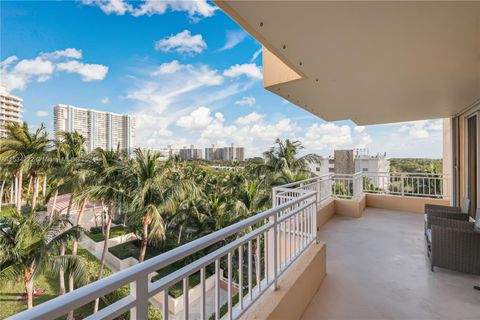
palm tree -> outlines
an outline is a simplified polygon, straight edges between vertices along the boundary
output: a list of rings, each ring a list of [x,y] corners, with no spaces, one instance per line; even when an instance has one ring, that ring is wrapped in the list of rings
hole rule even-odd
[[[68,270],[75,275],[78,280],[82,279],[84,272],[82,260],[72,256],[59,256],[59,252],[61,245],[79,237],[81,229],[78,227],[74,227],[66,229],[68,225],[68,220],[57,218],[52,221],[44,221],[40,222],[36,220],[33,211],[25,216],[20,213],[16,210],[12,209],[12,213],[10,217],[4,217],[5,221],[8,226],[7,228],[0,228],[0,246],[2,250],[0,257],[0,283],[12,283],[23,282],[27,298],[27,308],[32,308],[33,304],[34,282],[35,278],[42,273],[57,271],[60,267]]]
[[[56,179],[56,187],[50,219],[54,213],[57,198],[60,186],[67,192],[71,192],[67,209],[66,216],[69,219],[74,202],[74,197],[81,189],[84,176],[81,174],[79,169],[81,162],[78,161],[85,153],[84,145],[85,141],[84,137],[77,132],[60,132],[56,134],[55,144],[56,148],[53,151],[52,161],[54,159],[56,163],[55,169],[53,175]],[[59,274],[59,294],[65,294],[65,277],[64,270],[60,267]],[[68,273],[69,283],[69,291],[73,291],[74,287],[73,274]],[[77,221],[76,225],[78,226],[84,207],[84,203],[80,205],[81,209],[77,214]],[[74,257],[77,253],[78,242],[73,240],[72,254]],[[61,252],[62,257],[65,253],[65,244],[62,243]],[[69,319],[73,318],[73,310],[69,315]],[[81,201],[87,201],[85,199]]]
[[[142,228],[142,241],[139,256],[139,263],[144,261],[148,241],[153,242],[161,240],[165,238],[165,225],[163,217],[168,214],[176,212],[180,203],[188,197],[193,196],[197,193],[197,188],[185,171],[185,162],[177,157],[171,158],[162,166],[158,159],[158,153],[144,152],[138,149],[135,152],[136,157],[133,165],[133,177],[135,181],[136,188],[132,189],[132,201],[133,219],[141,220]]]
[[[127,157],[124,152],[109,150],[97,149],[91,153],[90,158],[85,160],[84,169],[87,177],[86,188],[82,193],[82,197],[100,201],[106,206],[106,224],[104,228],[105,239],[98,271],[98,279],[103,278],[103,271],[105,263],[105,258],[108,247],[108,241],[110,234],[110,230],[115,209],[125,203],[128,198],[127,188],[128,184],[126,178],[123,174]],[[98,312],[99,303],[99,299],[95,299],[94,313]]]
[[[22,197],[23,172],[36,164],[44,156],[47,149],[49,148],[50,142],[45,131],[45,127],[43,124],[32,133],[31,134],[27,123],[20,124],[12,122],[7,125],[7,132],[5,137],[0,140],[0,162],[8,163],[13,165],[17,174],[18,184],[18,190],[16,202],[17,210],[21,211]]]
[[[320,157],[314,154],[308,154],[300,157],[298,156],[299,152],[303,147],[300,141],[291,141],[287,138],[284,142],[277,138],[275,142],[276,145],[264,153],[265,160],[263,164],[254,165],[253,172],[263,174],[268,178],[271,178],[271,184],[274,185],[290,182],[302,180],[306,178],[310,175],[308,168],[308,164],[313,163],[319,163]],[[267,173],[275,173],[275,175],[270,175]]]

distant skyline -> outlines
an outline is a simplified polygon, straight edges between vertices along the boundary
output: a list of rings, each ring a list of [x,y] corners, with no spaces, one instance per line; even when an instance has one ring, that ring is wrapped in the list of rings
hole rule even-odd
[[[198,147],[235,144],[246,148],[246,157],[257,156],[270,147],[277,137],[303,141],[306,152],[327,155],[333,154],[333,149],[368,148],[371,154],[386,152],[388,157],[442,158],[442,120],[432,120],[360,127],[349,121],[327,122],[263,89],[261,78],[261,45],[212,3],[205,1],[144,1],[128,2],[120,0],[84,1],[1,1],[1,25],[0,82],[24,100],[24,119],[33,126],[45,123],[49,131],[53,133],[53,105],[66,104],[82,108],[135,115],[137,124],[137,145],[141,147],[164,148],[169,145],[179,148],[193,144]]]

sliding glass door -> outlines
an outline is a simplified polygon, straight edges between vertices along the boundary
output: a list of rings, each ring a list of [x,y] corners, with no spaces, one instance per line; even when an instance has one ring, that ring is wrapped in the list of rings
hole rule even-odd
[[[479,156],[478,158],[479,149],[478,145],[479,141],[479,118],[478,113],[476,113],[466,118],[466,182],[466,195],[471,200],[470,213],[471,217],[475,217],[476,208],[479,207]]]

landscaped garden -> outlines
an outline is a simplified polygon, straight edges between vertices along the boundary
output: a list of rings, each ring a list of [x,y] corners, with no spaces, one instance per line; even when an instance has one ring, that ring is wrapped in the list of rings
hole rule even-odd
[[[95,227],[90,229],[90,231],[85,231],[85,234],[95,242],[99,242],[104,241],[105,237],[102,231],[102,227],[95,228]],[[113,238],[127,234],[128,232],[127,228],[121,225],[117,225],[119,226],[113,226],[110,230],[110,239]]]

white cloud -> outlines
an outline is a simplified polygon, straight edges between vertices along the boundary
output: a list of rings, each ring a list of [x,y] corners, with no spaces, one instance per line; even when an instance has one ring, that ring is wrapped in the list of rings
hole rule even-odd
[[[236,105],[249,106],[255,105],[256,101],[255,97],[251,96],[244,96],[239,100],[235,101],[235,103]]]
[[[32,59],[25,59],[19,60],[17,56],[11,56],[0,62],[0,77],[2,84],[11,90],[22,90],[26,88],[28,84],[34,81],[39,82],[44,82],[49,80],[57,71],[74,72],[80,74],[83,81],[87,81],[102,80],[106,75],[108,71],[108,67],[97,64],[86,64],[77,60],[70,59],[82,59],[82,51],[75,48],[68,48],[66,49],[43,53]]]
[[[191,68],[191,65],[184,65],[180,64],[177,60],[173,60],[172,62],[166,63],[161,64],[152,74],[152,75],[156,76],[158,75],[171,74],[185,68]]]
[[[196,109],[189,115],[181,117],[176,121],[176,125],[183,128],[191,130],[194,129],[202,129],[208,127],[213,120],[210,109],[205,107],[200,107]]]
[[[170,52],[175,51],[182,54],[198,54],[203,52],[203,50],[207,48],[207,45],[203,39],[202,34],[192,35],[189,30],[185,30],[175,35],[172,35],[163,39],[159,40],[155,42],[155,49],[161,51],[166,52]]]
[[[42,59],[41,57],[37,57],[34,59],[24,59],[19,61],[14,67],[9,69],[18,59],[16,56],[10,56],[0,63],[0,77],[2,84],[11,90],[19,89],[22,90],[26,88],[27,84],[32,81],[43,82],[51,78],[55,68],[54,64],[50,61]]]
[[[262,48],[261,48],[257,50],[257,52],[256,50],[252,56],[251,60],[249,61],[254,62],[262,52]]]
[[[108,67],[103,65],[97,64],[86,64],[81,62],[75,61],[67,61],[69,62],[59,63],[57,65],[58,70],[67,72],[72,73],[78,73],[81,77],[82,81],[88,82],[92,81],[103,80],[106,76],[108,71]]]
[[[83,5],[95,5],[99,7],[104,13],[108,14],[123,15],[128,12],[132,12],[133,11],[133,7],[125,1],[123,0],[82,0]]]
[[[160,14],[164,14],[167,10],[176,11],[180,11],[187,12],[189,17],[195,21],[202,17],[209,17],[213,15],[217,9],[217,7],[213,6],[207,2],[207,0],[184,1],[172,0],[165,0],[161,1],[155,0],[146,0],[141,6],[131,12],[135,16]]]
[[[58,59],[63,57],[67,58],[78,59],[82,59],[82,50],[79,50],[75,48],[69,48],[62,50],[58,50],[53,52],[41,53],[40,57],[48,59]]]
[[[223,47],[218,50],[219,51],[223,51],[231,49],[238,45],[241,42],[246,38],[247,34],[242,30],[227,30],[226,33],[226,41]]]
[[[248,63],[250,64],[236,64],[232,66],[228,69],[223,72],[223,75],[228,77],[237,78],[243,75],[253,79],[258,79],[258,80],[262,79],[262,73],[260,69],[257,65],[253,63]]]
[[[104,97],[101,99],[101,103],[104,104],[109,104],[110,102],[110,101],[109,97]]]
[[[314,124],[307,128],[305,133],[304,142],[305,146],[310,149],[318,150],[335,148],[341,146],[352,144],[353,140],[352,139],[351,127],[346,125],[340,126],[333,123],[325,123],[323,124]]]
[[[46,111],[42,110],[37,110],[39,111],[35,111],[37,112],[35,113],[37,117],[46,117],[50,114]]]
[[[238,119],[234,122],[237,124],[241,125],[245,125],[257,123],[261,120],[265,118],[265,116],[264,114],[260,114],[256,112],[253,112],[245,116],[237,118]]]
[[[402,123],[398,129],[398,132],[403,133],[408,133],[409,136],[416,139],[426,139],[430,137],[435,132],[441,131],[443,128],[443,124],[441,119],[436,120],[426,120]]]

